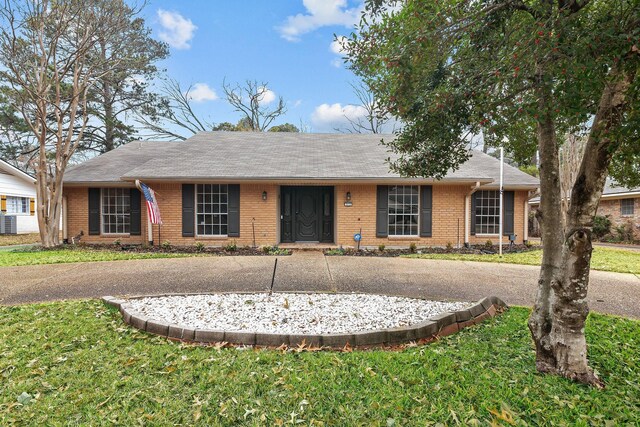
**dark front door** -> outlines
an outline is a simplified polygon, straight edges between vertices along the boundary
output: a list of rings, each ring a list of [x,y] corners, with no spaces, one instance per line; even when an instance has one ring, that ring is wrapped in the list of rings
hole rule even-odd
[[[333,187],[282,187],[281,192],[281,242],[333,242]]]

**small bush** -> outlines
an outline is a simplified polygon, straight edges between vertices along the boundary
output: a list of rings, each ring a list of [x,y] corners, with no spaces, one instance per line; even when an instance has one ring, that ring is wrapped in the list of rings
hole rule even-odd
[[[592,231],[594,237],[599,240],[603,238],[611,232],[611,226],[612,224],[609,216],[595,215],[594,220]]]
[[[161,243],[161,248],[165,250],[167,250],[171,249],[172,246],[170,242],[169,241],[165,241]]]
[[[266,245],[262,247],[262,249],[263,253],[268,254],[271,252],[272,248],[271,246]]]
[[[632,242],[634,239],[634,233],[633,226],[631,222],[627,222],[627,223],[619,225],[615,227],[615,231],[619,240],[623,242]]]
[[[116,239],[113,243],[114,245],[119,246],[121,245],[121,241],[120,239]]]
[[[493,242],[491,240],[487,240],[484,245],[486,249],[490,249],[489,250],[493,248]]]
[[[195,248],[196,252],[201,252],[203,251],[205,247],[204,243],[200,242],[198,242],[195,244]]]
[[[345,254],[345,250],[342,248],[334,248],[336,249],[331,249],[326,252],[327,255],[341,256]]]
[[[224,245],[224,250],[230,252],[235,252],[237,249],[237,245],[235,240],[233,240],[233,241],[225,246]]]
[[[453,250],[453,246],[451,242],[447,242],[446,246],[446,250],[448,251],[452,251]]]
[[[384,252],[385,251],[385,247],[387,247],[383,244],[380,244],[378,247],[378,249],[380,252]]]
[[[527,248],[531,248],[533,247],[533,243],[530,241],[528,240],[524,242],[524,243]]]
[[[417,247],[416,243],[412,242],[411,244],[410,242],[409,250],[411,254],[416,253],[417,249]]]

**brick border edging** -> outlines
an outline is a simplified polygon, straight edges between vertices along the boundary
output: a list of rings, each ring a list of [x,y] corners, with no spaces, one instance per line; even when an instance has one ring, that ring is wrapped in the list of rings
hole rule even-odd
[[[416,341],[427,341],[453,334],[466,327],[478,324],[488,318],[493,317],[509,307],[500,298],[493,296],[483,298],[467,309],[443,313],[413,325],[408,326],[350,333],[314,335],[300,334],[280,334],[200,329],[181,325],[167,323],[129,312],[130,306],[127,301],[111,296],[106,296],[101,299],[107,304],[118,308],[125,323],[149,333],[175,340],[202,343],[226,342],[230,344],[272,347],[306,345],[310,347],[321,347],[341,349],[346,346],[359,347],[394,345]]]

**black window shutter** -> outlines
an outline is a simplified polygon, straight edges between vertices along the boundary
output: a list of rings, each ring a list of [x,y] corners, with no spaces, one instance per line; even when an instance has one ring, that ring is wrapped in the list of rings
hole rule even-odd
[[[377,199],[376,222],[376,237],[388,237],[388,186],[377,186]]]
[[[141,195],[140,191],[136,188],[130,188],[130,235],[141,235]]]
[[[240,237],[240,184],[228,184],[228,230],[227,235],[230,237]]]
[[[476,200],[478,193],[476,192],[472,194],[471,199],[471,209],[470,216],[471,214],[470,223],[471,221],[470,234],[475,236],[476,232],[476,208],[477,204]]]
[[[514,234],[514,191],[503,191],[504,214],[503,235]]]
[[[100,235],[100,219],[101,211],[100,213],[101,192],[100,188],[88,188],[88,205],[89,235]]]
[[[182,184],[182,237],[193,237],[195,228],[195,184]]]
[[[420,230],[420,237],[432,237],[432,186],[421,186],[421,201]]]

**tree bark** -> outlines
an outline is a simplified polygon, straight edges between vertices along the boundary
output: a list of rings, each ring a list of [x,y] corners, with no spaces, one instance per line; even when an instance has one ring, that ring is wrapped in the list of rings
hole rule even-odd
[[[552,120],[544,118],[538,122],[538,137],[543,168],[541,167],[541,189],[542,231],[544,246],[538,293],[534,309],[529,320],[529,325],[537,350],[536,366],[539,371],[561,375],[570,379],[602,388],[604,384],[588,366],[585,324],[589,311],[586,299],[588,287],[592,249],[591,236],[593,222],[604,186],[612,156],[618,143],[610,132],[619,125],[627,105],[625,94],[635,76],[617,67],[610,72],[610,83],[604,88],[585,149],[583,159],[572,190],[565,232],[562,233],[560,180],[559,179],[558,152]],[[546,103],[549,99],[542,90],[538,98]]]

